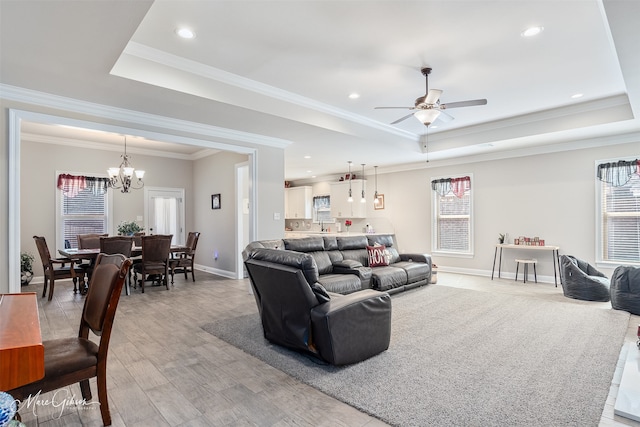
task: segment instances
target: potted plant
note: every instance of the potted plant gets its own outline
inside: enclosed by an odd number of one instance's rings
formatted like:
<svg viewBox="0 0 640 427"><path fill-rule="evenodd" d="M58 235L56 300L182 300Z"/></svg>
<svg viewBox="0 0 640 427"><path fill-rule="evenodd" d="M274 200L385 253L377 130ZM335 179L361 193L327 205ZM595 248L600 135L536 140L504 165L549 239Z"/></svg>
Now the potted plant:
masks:
<svg viewBox="0 0 640 427"><path fill-rule="evenodd" d="M27 252L21 252L21 285L25 286L29 284L33 277L33 263L35 259L33 255Z"/></svg>
<svg viewBox="0 0 640 427"><path fill-rule="evenodd" d="M129 221L129 222L124 221L119 224L117 228L118 234L126 236L130 236L134 234L135 233L143 231L142 227L140 227L137 223L133 221Z"/></svg>

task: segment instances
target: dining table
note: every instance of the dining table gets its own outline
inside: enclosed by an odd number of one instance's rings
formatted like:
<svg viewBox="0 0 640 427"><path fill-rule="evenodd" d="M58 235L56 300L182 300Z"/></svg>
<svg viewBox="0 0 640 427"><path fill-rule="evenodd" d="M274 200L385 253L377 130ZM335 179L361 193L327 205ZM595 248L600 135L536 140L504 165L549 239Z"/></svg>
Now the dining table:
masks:
<svg viewBox="0 0 640 427"><path fill-rule="evenodd" d="M89 248L85 249L75 248L58 249L59 254L67 258L74 260L87 260L94 262L100 252L100 248ZM170 253L178 253L186 251L190 249L184 245L171 245L170 249ZM142 255L142 246L132 246L131 257L137 257ZM126 295L130 295L130 285L127 279L125 289ZM81 293L85 293L88 288L88 283L85 282L81 287Z"/></svg>

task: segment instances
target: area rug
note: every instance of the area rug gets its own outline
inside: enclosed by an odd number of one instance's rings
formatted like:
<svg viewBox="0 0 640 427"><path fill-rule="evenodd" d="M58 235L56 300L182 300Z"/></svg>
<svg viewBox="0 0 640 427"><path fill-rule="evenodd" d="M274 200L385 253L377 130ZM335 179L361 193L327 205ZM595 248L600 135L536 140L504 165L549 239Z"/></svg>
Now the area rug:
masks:
<svg viewBox="0 0 640 427"><path fill-rule="evenodd" d="M204 325L203 329L280 370L319 390L392 425L407 426L598 426L628 324L629 314L567 299L558 301L518 295L498 294L434 285L392 296L392 340L388 350L363 362L345 367L329 366L309 357L270 343L264 339L258 314L248 315Z"/></svg>

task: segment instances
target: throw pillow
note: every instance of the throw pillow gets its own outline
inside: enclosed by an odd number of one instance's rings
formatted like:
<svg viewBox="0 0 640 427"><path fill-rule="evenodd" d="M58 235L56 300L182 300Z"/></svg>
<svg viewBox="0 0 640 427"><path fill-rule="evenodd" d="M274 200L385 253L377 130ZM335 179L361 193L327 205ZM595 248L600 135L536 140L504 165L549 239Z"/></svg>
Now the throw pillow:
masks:
<svg viewBox="0 0 640 427"><path fill-rule="evenodd" d="M369 267L385 266L389 265L387 257L385 253L385 246L367 246L368 256L368 261Z"/></svg>

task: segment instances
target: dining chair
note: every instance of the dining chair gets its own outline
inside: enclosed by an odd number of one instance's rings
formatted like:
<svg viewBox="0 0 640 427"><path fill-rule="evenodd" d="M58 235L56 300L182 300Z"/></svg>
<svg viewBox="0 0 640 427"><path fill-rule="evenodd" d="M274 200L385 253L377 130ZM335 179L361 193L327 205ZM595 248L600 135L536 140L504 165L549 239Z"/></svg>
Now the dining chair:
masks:
<svg viewBox="0 0 640 427"><path fill-rule="evenodd" d="M133 242L133 236L119 236L100 237L100 252L106 254L122 254L127 258L131 258ZM126 295L130 295L131 268L128 274L125 283L125 291Z"/></svg>
<svg viewBox="0 0 640 427"><path fill-rule="evenodd" d="M171 282L173 285L175 271L180 270L184 272L185 280L188 278L187 273L191 272L193 282L195 282L194 267L194 262L198 240L201 232L189 232L185 246L186 246L187 250L180 252L172 253L172 257L170 260L171 278Z"/></svg>
<svg viewBox="0 0 640 427"><path fill-rule="evenodd" d="M68 258L52 258L45 238L42 236L33 236L37 248L42 262L44 274L44 284L42 296L44 299L48 286L49 290L48 302L52 300L54 289L56 279L72 279L74 284L74 292L77 292L77 287L78 275L82 280L84 276L84 269L74 265L74 261Z"/></svg>
<svg viewBox="0 0 640 427"><path fill-rule="evenodd" d="M101 237L99 240L99 248L101 253L110 254L123 254L126 258L130 258L133 244L133 238L130 236L110 236L108 237Z"/></svg>
<svg viewBox="0 0 640 427"><path fill-rule="evenodd" d="M169 269L169 261L171 242L173 235L146 235L142 237L142 250L141 261L133 266L134 272L134 282L138 283L137 275L141 273L140 285L143 294L144 292L144 284L147 279L156 275L160 276L158 283L161 279L168 291L169 287L168 279Z"/></svg>
<svg viewBox="0 0 640 427"><path fill-rule="evenodd" d="M96 377L99 403L103 424L108 427L111 423L107 390L107 357L110 338L116 310L125 278L131 264L130 260L119 254L112 255L98 254L94 271L84 304L80 322L78 337L61 338L43 341L45 374L41 380L7 391L16 400L23 401L29 397L79 383L82 397L88 401L92 399L89 379ZM89 338L89 330L100 338L97 344Z"/></svg>
<svg viewBox="0 0 640 427"><path fill-rule="evenodd" d="M76 236L77 240L77 245L78 249L96 249L100 248L100 238L108 236L108 234L98 233L87 233L83 234L79 234ZM95 262L95 258L87 260L77 260L78 266L85 270L86 277L86 281L85 285L87 285L90 281L93 268Z"/></svg>

